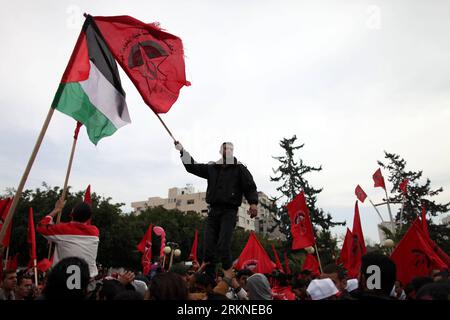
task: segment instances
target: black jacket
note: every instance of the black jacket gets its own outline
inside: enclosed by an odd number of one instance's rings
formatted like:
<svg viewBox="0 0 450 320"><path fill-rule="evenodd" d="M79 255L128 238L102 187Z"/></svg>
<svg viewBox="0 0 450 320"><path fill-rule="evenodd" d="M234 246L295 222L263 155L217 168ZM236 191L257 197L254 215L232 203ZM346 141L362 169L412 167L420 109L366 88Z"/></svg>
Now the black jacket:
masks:
<svg viewBox="0 0 450 320"><path fill-rule="evenodd" d="M237 208L241 205L243 196L244 196L250 204L258 204L258 197L256 185L251 174L246 167L234 158L234 164L220 164L213 162L206 164L196 163L187 151L183 150L180 153L185 167L188 172L203 178L207 179L208 183L206 197L206 202L213 207L218 207Z"/></svg>

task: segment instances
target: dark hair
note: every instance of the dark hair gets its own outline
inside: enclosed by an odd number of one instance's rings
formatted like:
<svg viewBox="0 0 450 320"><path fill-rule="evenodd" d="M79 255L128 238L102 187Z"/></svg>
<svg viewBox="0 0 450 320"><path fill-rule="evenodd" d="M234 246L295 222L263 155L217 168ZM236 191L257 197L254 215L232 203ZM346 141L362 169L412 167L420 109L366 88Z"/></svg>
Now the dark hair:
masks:
<svg viewBox="0 0 450 320"><path fill-rule="evenodd" d="M99 291L99 299L102 300L112 300L119 294L124 291L126 291L125 287L117 280L115 279L106 279L108 280L103 280L103 283L100 290Z"/></svg>
<svg viewBox="0 0 450 320"><path fill-rule="evenodd" d="M23 280L32 280L32 277L29 275L23 272L17 275L17 286L20 286Z"/></svg>
<svg viewBox="0 0 450 320"><path fill-rule="evenodd" d="M86 292L90 277L89 268L85 260L77 257L67 257L58 262L50 271L43 293L44 298L47 300L84 300L86 297ZM75 274L71 272L67 269L73 266L78 266L80 271L80 288L68 288L69 277L73 277Z"/></svg>
<svg viewBox="0 0 450 320"><path fill-rule="evenodd" d="M294 279L294 281L292 283L292 289L296 289L305 288L309 285L309 282L307 280L303 279Z"/></svg>
<svg viewBox="0 0 450 320"><path fill-rule="evenodd" d="M288 275L284 273L279 273L277 276L277 278L279 286L283 287L288 286L288 281L289 281L291 277Z"/></svg>
<svg viewBox="0 0 450 320"><path fill-rule="evenodd" d="M249 277L254 274L253 273L251 270L247 269L241 269L243 270L239 270L236 275L236 277L239 281L242 276L247 276Z"/></svg>
<svg viewBox="0 0 450 320"><path fill-rule="evenodd" d="M85 222L89 220L91 218L92 214L92 210L90 205L84 202L78 202L74 207L72 213L72 218L74 221L81 222Z"/></svg>
<svg viewBox="0 0 450 320"><path fill-rule="evenodd" d="M366 280L372 275L369 273L367 273L367 268L370 266L375 265L380 268L381 275L381 288L379 289L383 294L389 295L391 291L395 284L396 278L396 266L394 262L387 256L380 253L372 252L368 253L362 257L361 269L361 273Z"/></svg>
<svg viewBox="0 0 450 320"><path fill-rule="evenodd" d="M329 274L331 274L336 273L340 281L341 280L345 280L347 277L347 272L343 266L332 263L325 266L322 273Z"/></svg>
<svg viewBox="0 0 450 320"><path fill-rule="evenodd" d="M165 300L187 300L188 296L188 290L187 285L180 275L170 272L166 272L155 275L151 282L149 290L151 299L160 301Z"/></svg>
<svg viewBox="0 0 450 320"><path fill-rule="evenodd" d="M304 269L306 270L302 270L300 273L301 275L306 276L312 275L312 272L310 270Z"/></svg>
<svg viewBox="0 0 450 320"><path fill-rule="evenodd" d="M205 273L194 273L193 278L194 276L195 283L202 286L206 288L211 287L208 289L213 289L216 285L216 284L213 278L207 274Z"/></svg>
<svg viewBox="0 0 450 320"><path fill-rule="evenodd" d="M130 290L126 290L119 293L115 296L113 300L143 300L144 298L141 294L135 291Z"/></svg>
<svg viewBox="0 0 450 320"><path fill-rule="evenodd" d="M8 269L4 271L3 271L1 280L3 281L5 280L7 275L12 274L17 274L16 270L12 269Z"/></svg>
<svg viewBox="0 0 450 320"><path fill-rule="evenodd" d="M417 292L416 299L421 300L449 300L450 298L450 283L447 281L438 281L440 282L429 283L425 285Z"/></svg>
<svg viewBox="0 0 450 320"><path fill-rule="evenodd" d="M422 276L424 277L416 277L412 279L411 284L413 288L416 293L425 285L433 282L433 280L432 278L427 276Z"/></svg>

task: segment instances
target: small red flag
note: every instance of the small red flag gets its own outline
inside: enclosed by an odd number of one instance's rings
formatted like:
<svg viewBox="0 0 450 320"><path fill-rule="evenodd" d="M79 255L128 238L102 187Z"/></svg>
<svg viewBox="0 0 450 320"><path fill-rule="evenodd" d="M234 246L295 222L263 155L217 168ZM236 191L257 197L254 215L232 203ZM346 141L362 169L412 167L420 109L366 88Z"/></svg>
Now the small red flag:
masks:
<svg viewBox="0 0 450 320"><path fill-rule="evenodd" d="M9 258L6 265L6 270L17 270L18 266L18 259L19 253L18 253L14 256Z"/></svg>
<svg viewBox="0 0 450 320"><path fill-rule="evenodd" d="M194 261L198 261L197 255L198 247L198 230L195 230L194 239L191 249L191 251L188 260Z"/></svg>
<svg viewBox="0 0 450 320"><path fill-rule="evenodd" d="M91 206L92 206L91 193L91 187L89 184L88 187L86 189L84 197L84 202Z"/></svg>
<svg viewBox="0 0 450 320"><path fill-rule="evenodd" d="M302 266L302 271L305 270L306 270L310 271L313 275L318 276L320 275L320 271L319 264L317 260L313 254L309 254L309 252L306 256L306 257Z"/></svg>
<svg viewBox="0 0 450 320"><path fill-rule="evenodd" d="M342 247L340 256L337 263L341 263L348 273L349 278L354 278L358 276L361 264L361 258L362 256L361 247L359 243L358 238L354 236L352 232L347 227L347 231L344 242Z"/></svg>
<svg viewBox="0 0 450 320"><path fill-rule="evenodd" d="M360 186L361 185L357 185L357 187L355 189L355 195L357 196L358 200L360 200L363 204L366 198L367 198L367 194L364 191Z"/></svg>
<svg viewBox="0 0 450 320"><path fill-rule="evenodd" d="M78 138L79 133L80 129L83 124L81 122L77 121L75 130L74 131L74 139L77 140Z"/></svg>
<svg viewBox="0 0 450 320"><path fill-rule="evenodd" d="M256 237L253 231L252 233L251 231L249 239L247 243L241 253L236 263L235 267L237 270L246 269L252 270L255 273L259 273L268 274L272 273L276 265L270 259L267 253Z"/></svg>
<svg viewBox="0 0 450 320"><path fill-rule="evenodd" d="M156 113L167 113L177 99L181 88L191 84L186 80L185 71L184 54L182 40L176 36L163 31L155 24L147 24L129 16L117 16L107 17L97 16L93 18L114 57L119 63L136 87L147 105Z"/></svg>
<svg viewBox="0 0 450 320"><path fill-rule="evenodd" d="M289 265L289 261L287 255L287 253L284 253L285 269L285 270L287 274L291 274L292 273L290 268Z"/></svg>
<svg viewBox="0 0 450 320"><path fill-rule="evenodd" d="M35 235L34 214L33 209L31 206L29 209L28 229L28 233L27 242L28 242L30 247L29 250L29 256L32 266L34 266L34 260L37 259L36 252L36 240Z"/></svg>
<svg viewBox="0 0 450 320"><path fill-rule="evenodd" d="M3 226L5 221L11 205L12 205L12 199L8 198L7 198L3 200L0 200L1 204L0 205L2 207L3 211L1 212L1 218L0 231ZM10 246L10 241L12 229L12 220L11 220L7 230L2 241L2 244L5 248Z"/></svg>
<svg viewBox="0 0 450 320"><path fill-rule="evenodd" d="M45 258L41 260L37 263L37 269L42 272L46 272L51 268L52 264L52 262L46 258Z"/></svg>
<svg viewBox="0 0 450 320"><path fill-rule="evenodd" d="M399 185L399 189L401 190L404 195L408 194L407 193L407 186L409 181L406 177Z"/></svg>
<svg viewBox="0 0 450 320"><path fill-rule="evenodd" d="M358 201L356 201L355 204L355 208L353 224L352 234L358 238L358 243L359 243L362 255L366 254L366 248L362 229L359 211L358 205Z"/></svg>
<svg viewBox="0 0 450 320"><path fill-rule="evenodd" d="M142 253L141 262L143 270L143 274L146 275L150 272L151 267L152 251L152 233L153 227L151 223L148 228L146 233L141 241L137 246L138 251Z"/></svg>
<svg viewBox="0 0 450 320"><path fill-rule="evenodd" d="M275 262L276 263L276 267L280 272L284 273L283 267L280 260L278 255L273 244L272 243L271 247L274 254Z"/></svg>
<svg viewBox="0 0 450 320"><path fill-rule="evenodd" d="M381 187L386 190L385 185L384 177L383 176L380 169L379 169L373 174L374 186L375 187Z"/></svg>
<svg viewBox="0 0 450 320"><path fill-rule="evenodd" d="M419 220L416 219L398 244L391 256L397 268L397 279L401 281L402 283L407 284L415 277L420 276L428 276L433 269L444 270L447 266L432 249L423 235Z"/></svg>
<svg viewBox="0 0 450 320"><path fill-rule="evenodd" d="M290 217L291 227L291 233L293 238L292 243L292 249L294 250L301 249L315 245L315 239L309 214L309 211L307 207L303 190L302 192L295 197L287 206L287 209Z"/></svg>

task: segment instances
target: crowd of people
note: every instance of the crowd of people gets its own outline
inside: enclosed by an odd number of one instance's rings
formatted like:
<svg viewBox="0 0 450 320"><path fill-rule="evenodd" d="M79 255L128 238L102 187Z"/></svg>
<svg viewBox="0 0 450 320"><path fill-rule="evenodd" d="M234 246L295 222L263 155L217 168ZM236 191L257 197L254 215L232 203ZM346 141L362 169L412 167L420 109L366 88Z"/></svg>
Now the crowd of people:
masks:
<svg viewBox="0 0 450 320"><path fill-rule="evenodd" d="M232 268L218 272L213 276L205 271L207 264L189 263L182 262L172 265L168 271L163 270L158 263L153 264L148 275L128 270L98 267L98 274L94 277L90 276L88 263L80 257L68 257L61 260L46 274L39 274L39 286L35 285L32 270L5 270L2 275L0 289L0 300L49 300L62 299L85 300L260 300L413 300L448 300L450 296L450 278L448 272L435 272L429 276L415 278L406 286L396 280L396 270L395 265L388 256L378 253L369 253L363 256L360 275L357 279L348 279L345 269L341 265L331 264L324 266L321 275L315 275L306 269L293 275L275 271L271 274L255 273L248 269L236 270ZM363 271L372 265L378 266L381 272L380 287L372 288L367 283L370 275ZM79 267L79 286L71 287L68 283L72 274L68 268Z"/></svg>

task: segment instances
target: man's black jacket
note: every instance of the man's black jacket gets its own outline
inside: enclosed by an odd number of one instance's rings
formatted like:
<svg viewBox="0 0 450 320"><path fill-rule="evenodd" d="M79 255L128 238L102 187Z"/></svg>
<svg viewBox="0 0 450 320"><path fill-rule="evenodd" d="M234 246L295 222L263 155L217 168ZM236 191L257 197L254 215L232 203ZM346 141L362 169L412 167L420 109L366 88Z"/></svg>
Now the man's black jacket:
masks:
<svg viewBox="0 0 450 320"><path fill-rule="evenodd" d="M251 174L246 167L234 158L234 164L221 164L213 162L206 164L196 163L187 151L183 150L180 153L184 165L187 171L202 178L207 179L208 183L206 197L206 202L212 207L218 207L237 208L241 205L243 196L244 196L250 204L258 204L258 197L256 185Z"/></svg>

